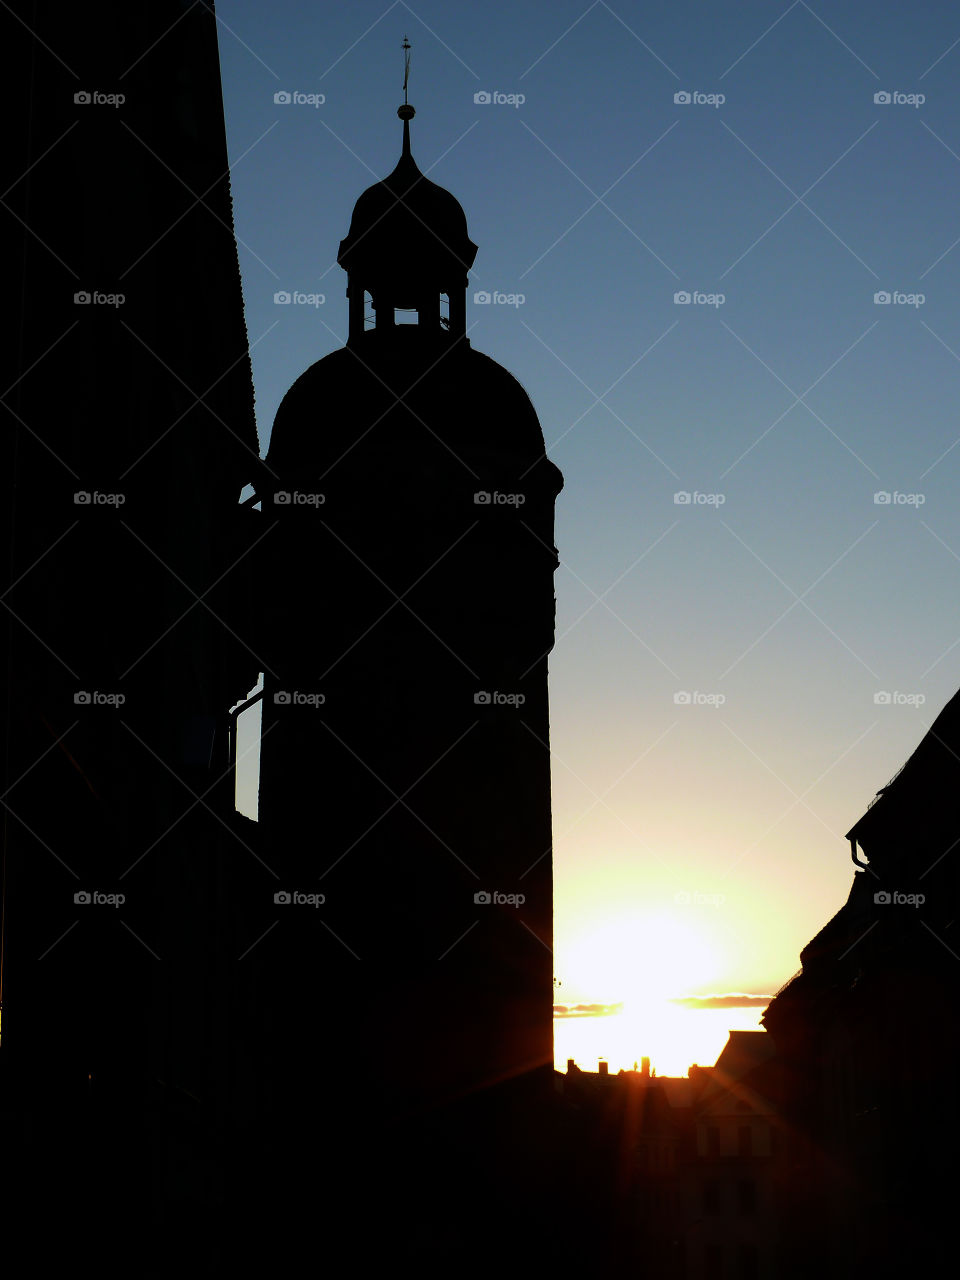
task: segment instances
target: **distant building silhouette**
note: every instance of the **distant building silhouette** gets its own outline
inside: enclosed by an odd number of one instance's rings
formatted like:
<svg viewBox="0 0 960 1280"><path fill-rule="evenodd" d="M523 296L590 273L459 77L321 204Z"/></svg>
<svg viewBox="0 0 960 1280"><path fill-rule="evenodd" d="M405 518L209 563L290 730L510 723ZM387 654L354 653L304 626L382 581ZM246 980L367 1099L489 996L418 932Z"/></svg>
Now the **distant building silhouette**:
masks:
<svg viewBox="0 0 960 1280"><path fill-rule="evenodd" d="M590 1190L583 1189L583 1207L603 1233L606 1244L605 1261L633 1267L653 1280L778 1280L790 1263L791 1236L783 1234L783 1222L793 1188L790 1172L796 1154L776 1098L777 1076L772 1067L774 1044L766 1032L732 1032L714 1067L691 1067L688 1078L655 1077L648 1072L610 1072L583 1073L570 1061L563 1082L563 1101L586 1116L580 1141L581 1156L591 1167Z"/></svg>
<svg viewBox="0 0 960 1280"><path fill-rule="evenodd" d="M688 1226L685 1233L688 1280L728 1275L744 1280L777 1280L783 1274L785 1243L781 1231L785 1177L789 1151L769 1066L775 1050L770 1036L760 1031L732 1031L715 1067L696 1072L696 1154L688 1199Z"/></svg>
<svg viewBox="0 0 960 1280"><path fill-rule="evenodd" d="M610 1073L607 1062L600 1061L598 1073L580 1071L571 1060L562 1079L563 1104L582 1119L575 1157L585 1171L579 1191L579 1212L604 1244L600 1256L606 1265L618 1264L658 1280L683 1275L687 1221L685 1176L693 1161L695 1083L688 1078L653 1077L648 1070Z"/></svg>

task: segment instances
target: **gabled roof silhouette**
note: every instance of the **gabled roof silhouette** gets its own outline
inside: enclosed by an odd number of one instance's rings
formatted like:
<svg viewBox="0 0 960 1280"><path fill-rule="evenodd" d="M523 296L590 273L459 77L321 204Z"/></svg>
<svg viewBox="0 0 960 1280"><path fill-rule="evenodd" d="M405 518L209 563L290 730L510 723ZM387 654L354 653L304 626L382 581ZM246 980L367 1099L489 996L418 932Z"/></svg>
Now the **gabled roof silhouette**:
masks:
<svg viewBox="0 0 960 1280"><path fill-rule="evenodd" d="M771 1111L771 1104L765 1100L770 1094L767 1066L773 1062L776 1051L772 1036L765 1031L748 1031L730 1030L728 1040L714 1067L709 1070L707 1081L698 1100L700 1111L713 1110L732 1095L737 1099L737 1105L743 1104L744 1111Z"/></svg>
<svg viewBox="0 0 960 1280"><path fill-rule="evenodd" d="M934 808L942 810L942 799L945 794L960 791L960 691L944 707L905 764L889 783L881 789L864 814L847 833L847 839L866 845L881 831L886 835L898 832L906 825L917 827Z"/></svg>
<svg viewBox="0 0 960 1280"><path fill-rule="evenodd" d="M714 1067L715 1077L719 1076L728 1081L739 1080L770 1059L775 1051L770 1036L764 1031L731 1030L728 1034L728 1040Z"/></svg>

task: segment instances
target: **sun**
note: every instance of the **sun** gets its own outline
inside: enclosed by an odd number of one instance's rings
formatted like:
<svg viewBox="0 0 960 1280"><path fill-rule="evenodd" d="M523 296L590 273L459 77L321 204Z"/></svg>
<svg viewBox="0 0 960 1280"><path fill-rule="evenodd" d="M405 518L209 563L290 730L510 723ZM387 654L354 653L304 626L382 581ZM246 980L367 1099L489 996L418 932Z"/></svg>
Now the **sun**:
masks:
<svg viewBox="0 0 960 1280"><path fill-rule="evenodd" d="M565 984L573 990L584 992L584 999L608 1004L619 1003L634 1012L646 1006L659 1005L672 998L703 989L712 982L719 970L719 958L713 946L701 933L668 911L629 911L611 917L600 927L582 932L564 951Z"/></svg>
<svg viewBox="0 0 960 1280"><path fill-rule="evenodd" d="M614 1016L563 1019L554 1025L559 1067L571 1056L585 1069L594 1069L598 1055L607 1059L612 1070L628 1069L643 1056L649 1056L658 1074L683 1075L691 1063L712 1063L725 1042L731 1011L695 1012L675 1002L679 996L710 991L722 970L722 954L705 931L665 909L624 911L574 936L561 953L563 980L567 1001L622 1007Z"/></svg>

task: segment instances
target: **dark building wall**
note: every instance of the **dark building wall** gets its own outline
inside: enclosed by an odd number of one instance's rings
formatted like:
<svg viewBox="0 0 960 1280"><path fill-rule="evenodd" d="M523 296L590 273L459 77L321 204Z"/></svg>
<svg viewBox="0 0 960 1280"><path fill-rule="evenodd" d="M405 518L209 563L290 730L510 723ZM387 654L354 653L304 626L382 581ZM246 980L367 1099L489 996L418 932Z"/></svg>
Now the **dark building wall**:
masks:
<svg viewBox="0 0 960 1280"><path fill-rule="evenodd" d="M3 347L2 464L4 549L4 965L2 1061L8 1133L26 1215L58 1203L79 1219L106 1187L117 1197L121 1236L152 1214L176 1214L176 1200L209 1203L211 1177L178 1174L182 1155L216 1129L230 1092L221 1088L239 1026L230 991L234 933L246 938L225 888L247 854L210 813L226 818L233 799L217 781L227 763L222 721L227 706L256 679L258 661L240 635L230 569L248 543L235 504L257 458L252 389L229 193L215 22L211 6L15 4L4 10L5 208L0 209L6 302L13 338ZM122 908L74 903L77 890L125 893ZM125 96L122 104L74 100L77 93Z"/></svg>

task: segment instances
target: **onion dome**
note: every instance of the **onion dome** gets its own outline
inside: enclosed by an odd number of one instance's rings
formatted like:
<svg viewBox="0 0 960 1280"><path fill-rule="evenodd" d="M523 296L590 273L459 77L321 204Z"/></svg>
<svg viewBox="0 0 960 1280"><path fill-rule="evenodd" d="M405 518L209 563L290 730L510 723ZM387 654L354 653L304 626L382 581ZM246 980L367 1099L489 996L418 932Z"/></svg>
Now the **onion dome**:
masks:
<svg viewBox="0 0 960 1280"><path fill-rule="evenodd" d="M474 261L478 248L469 238L465 213L458 200L448 191L424 177L411 154L409 122L415 109L404 103L397 112L403 123L402 157L391 174L362 193L356 203L347 237L340 244L337 263L366 288L388 294L394 307L415 307L427 281L444 292L466 288L467 274Z"/></svg>

